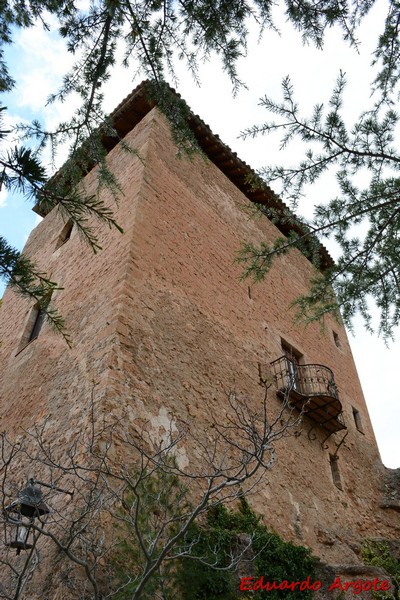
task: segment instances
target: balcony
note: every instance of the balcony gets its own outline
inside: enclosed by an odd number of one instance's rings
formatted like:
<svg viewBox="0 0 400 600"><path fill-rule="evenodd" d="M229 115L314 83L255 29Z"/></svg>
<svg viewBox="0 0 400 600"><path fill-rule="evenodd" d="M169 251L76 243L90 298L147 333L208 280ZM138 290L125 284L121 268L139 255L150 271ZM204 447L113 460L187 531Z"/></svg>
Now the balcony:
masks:
<svg viewBox="0 0 400 600"><path fill-rule="evenodd" d="M286 356L282 356L271 363L273 369L278 395L289 399L291 405L300 410L315 423L331 434L346 428L342 415L342 407L333 373L328 367L317 364L302 365Z"/></svg>

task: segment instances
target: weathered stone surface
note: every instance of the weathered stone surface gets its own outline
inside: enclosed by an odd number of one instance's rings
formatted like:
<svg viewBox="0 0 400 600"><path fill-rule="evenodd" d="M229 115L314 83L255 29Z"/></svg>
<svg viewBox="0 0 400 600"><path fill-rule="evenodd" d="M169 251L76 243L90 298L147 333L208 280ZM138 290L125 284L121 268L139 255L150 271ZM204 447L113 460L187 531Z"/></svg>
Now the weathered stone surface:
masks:
<svg viewBox="0 0 400 600"><path fill-rule="evenodd" d="M387 469L386 475L384 479L383 488L383 495L380 505L381 508L392 509L400 512L400 469Z"/></svg>
<svg viewBox="0 0 400 600"><path fill-rule="evenodd" d="M322 585L320 590L314 593L315 600L332 600L339 598L346 600L357 598L364 600L373 600L374 596L374 581L378 590L385 581L390 588L390 592L394 592L393 582L390 576L382 569L378 567L361 565L329 565L321 562L317 565L316 574L316 578ZM365 585L367 581L371 584L372 589L361 589L357 586ZM349 588L346 591L346 582Z"/></svg>

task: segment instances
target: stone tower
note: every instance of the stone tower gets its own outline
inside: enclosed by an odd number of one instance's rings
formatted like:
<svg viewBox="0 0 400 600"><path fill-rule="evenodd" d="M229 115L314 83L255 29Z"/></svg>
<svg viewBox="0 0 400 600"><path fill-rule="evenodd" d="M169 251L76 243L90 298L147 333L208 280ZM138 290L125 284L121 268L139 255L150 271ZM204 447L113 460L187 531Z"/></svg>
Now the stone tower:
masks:
<svg viewBox="0 0 400 600"><path fill-rule="evenodd" d="M99 226L98 234L103 251L94 256L76 232L61 220L56 209L49 213L30 235L25 252L62 287L51 299L64 317L73 342L71 350L46 322L34 332L37 310L25 300L7 289L0 314L0 427L14 437L46 420L46 432L60 446L69 444L86 419L93 380L101 410L132 421L139 418L150 420L155 429L167 427L172 415L207 423L210 406L222 406L225 390L235 384L252 398L259 395L259 374L264 368L275 375L271 404L279 408L282 392L290 379L292 402L300 407L307 403L301 434L281 440L277 448L278 460L250 502L264 516L267 524L288 540L308 546L328 564L360 564L360 541L367 537L400 538L396 496L382 500L387 471L382 465L345 331L342 325L327 316L324 335L317 324L304 328L294 325L290 303L305 291L314 267L299 251L293 251L275 263L262 284L240 281L242 267L235 263L235 255L243 241L272 241L288 227L283 223L274 226L268 219L249 219L247 208L253 201L281 208L281 201L269 190L254 190L246 183L252 170L215 136L200 118L190 113L189 125L205 154L189 160L178 156L167 121L147 95L147 84L141 84L113 111L112 118L119 135L138 151L139 157L122 150L116 140L106 139L109 166L124 190L119 206L115 207L116 219L124 228L124 235ZM89 172L84 182L89 191L96 188L96 170ZM330 259L325 249L321 247L322 264ZM113 204L106 190L103 198Z"/></svg>

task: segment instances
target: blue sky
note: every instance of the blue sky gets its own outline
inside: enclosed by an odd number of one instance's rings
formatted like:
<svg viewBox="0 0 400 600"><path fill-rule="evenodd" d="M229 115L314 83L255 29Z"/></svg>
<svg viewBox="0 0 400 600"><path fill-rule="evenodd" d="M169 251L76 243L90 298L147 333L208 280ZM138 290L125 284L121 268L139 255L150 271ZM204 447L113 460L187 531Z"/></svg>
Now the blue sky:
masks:
<svg viewBox="0 0 400 600"><path fill-rule="evenodd" d="M11 245L18 249L22 249L30 232L37 222L36 216L31 210L27 210L27 202L20 196L15 195L11 198L8 198L5 206L0 206L0 235L6 238Z"/></svg>
<svg viewBox="0 0 400 600"><path fill-rule="evenodd" d="M239 66L239 74L246 82L249 89L241 91L236 98L232 98L230 82L221 72L218 58L200 67L201 89L190 78L185 67L178 67L179 91L193 110L242 158L254 168L280 161L289 163L298 156L299 148L289 149L284 156L278 155L279 140L273 136L249 142L238 138L240 131L257 122L263 122L266 117L257 100L266 93L275 98L281 98L281 78L287 74L291 75L298 98L305 111L310 110L315 102L328 99L340 69L347 73L349 84L345 95L346 117L350 122L354 119L370 94L371 56L387 6L386 2L379 0L360 32L361 50L358 55L340 40L340 33L334 29L328 32L324 52L318 52L314 48L301 46L300 35L282 25L283 37L268 31L260 45L254 35L250 38L248 57ZM47 34L40 26L17 33L15 45L7 52L6 58L17 81L17 89L3 98L12 124L22 120L39 119L47 129L51 129L73 112L77 100L72 99L64 104L46 106L47 96L56 89L64 73L71 67L72 59L55 33ZM372 420L384 461L390 467L400 467L400 439L398 432L400 417L400 389L392 386L393 374L398 371L399 342L387 349L381 340L367 333L357 320L355 324L356 337L349 336ZM31 210L31 205L18 196L4 198L3 191L0 196L0 235L5 236L16 248L22 248L30 231L39 220ZM110 111L139 83L140 78L132 81L131 72L116 67L105 91L105 110ZM300 207L301 212L310 217L315 202L332 195L335 182L328 179L313 187ZM63 149L58 159L59 166L65 158L67 149Z"/></svg>
<svg viewBox="0 0 400 600"><path fill-rule="evenodd" d="M48 94L59 85L63 72L62 68L56 70L52 68L54 61L45 60L44 64L40 65L40 57L46 58L46 52L52 47L55 53L59 51L64 58L63 63L70 65L72 59L67 58L63 48L63 44L56 32L45 32L39 26L36 31L30 30L23 32L16 32L16 43L5 48L5 60L12 76L16 81L16 86L11 92L2 94L1 104L7 107L5 122L14 124L21 122L27 123L35 119L46 122L46 113L45 102ZM18 250L22 250L30 232L37 224L41 218L32 211L32 200L24 198L21 194L7 194L4 189L0 194L0 235L6 238L9 243ZM41 93L42 83L46 78L47 96ZM26 74L38 72L40 77L29 79ZM0 296L4 290L4 283L0 281Z"/></svg>

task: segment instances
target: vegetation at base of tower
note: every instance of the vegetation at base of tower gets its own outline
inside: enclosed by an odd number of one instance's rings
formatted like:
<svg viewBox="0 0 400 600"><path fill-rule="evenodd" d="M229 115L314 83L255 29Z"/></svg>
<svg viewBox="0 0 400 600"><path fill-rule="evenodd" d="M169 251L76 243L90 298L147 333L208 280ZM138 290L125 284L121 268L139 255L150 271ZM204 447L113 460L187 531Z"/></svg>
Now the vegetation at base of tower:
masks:
<svg viewBox="0 0 400 600"><path fill-rule="evenodd" d="M179 588L194 600L206 600L210 598L225 600L234 600L245 596L238 588L238 576L236 570L224 570L231 556L240 549L240 542L246 546L246 540L252 541L241 561L241 572L247 564L247 576L253 569L255 578L264 576L265 581L275 582L288 581L303 581L309 577L314 578L316 560L309 549L286 542L276 534L269 531L249 505L245 497L239 499L239 511L229 511L223 504L208 511L206 521L203 525L195 524L191 533L193 538L198 541L193 548L193 555L206 556L209 564L187 558L179 563L175 576ZM310 591L295 591L273 590L268 592L268 597L274 600L282 598L305 599L313 597ZM251 598L264 598L265 591L252 592Z"/></svg>
<svg viewBox="0 0 400 600"><path fill-rule="evenodd" d="M13 128L13 138L3 129L1 136L9 140L8 147L1 155L2 184L9 189L17 189L50 207L58 203L63 213L74 221L95 249L98 242L86 220L95 215L110 226L118 226L97 196L88 197L79 193L77 183L88 165L99 165L100 185L107 185L117 194L118 184L107 169L100 140L102 131L116 137L116 131L103 113L103 88L121 56L122 65L151 79L161 108L168 116L181 146L191 151L194 141L185 130L185 105L168 102L164 81L176 79L175 65L181 60L198 82L198 63L218 56L236 94L242 83L237 68L238 60L245 57L251 25L255 24L261 32L277 29L272 0L196 0L168 1L98 0L87 5L68 1L21 2L1 3L0 12L0 91L10 91L16 83L6 64L5 46L13 43L16 29L37 26L56 29L75 58L75 65L64 77L61 87L51 95L50 102L64 101L73 96L81 101L73 117L47 132L38 121ZM400 2L388 2L386 19L374 53L371 71L373 96L366 101L357 120L348 126L342 114L345 76L341 73L328 105L318 103L310 117L301 116L289 77L283 80L283 101L276 101L265 95L261 103L280 120L249 127L244 136L253 136L276 131L283 131L282 147L286 147L296 137L307 145L304 157L292 168L278 166L261 170L259 175L269 183L281 184L283 197L293 202L293 209L303 192L328 170L336 172L339 189L338 197L316 207L314 218L308 221L283 211L278 218L292 220L301 231L273 245L247 246L241 256L250 261L247 271L262 279L271 259L294 247L305 248L316 258L314 238L333 237L340 245L341 255L336 266L316 275L309 294L298 299L297 305L307 320L320 319L326 312L341 309L347 324L358 311L362 314L368 328L372 327L369 300L375 303L380 313L378 331L388 338L400 320L398 234L400 223L399 192L399 157L394 138L399 116L395 109L399 91L400 39L398 33ZM377 0L325 0L280 0L287 19L302 35L304 41L322 49L326 31L334 26L340 28L344 40L358 51L357 30ZM48 170L40 164L44 148L49 147L53 156L59 144L70 143L70 159L64 176L44 186ZM15 264L3 263L1 276L28 296L31 291L10 276ZM34 274L34 267L22 262L20 266ZM354 225L365 228L358 237L354 232ZM23 137L15 145L14 133ZM34 286L40 286L41 281L34 277ZM365 182L358 183L361 172Z"/></svg>
<svg viewBox="0 0 400 600"><path fill-rule="evenodd" d="M17 561L14 547L0 546L0 599L18 600L30 585L42 590L61 588L67 593L69 588L89 600L104 600L115 597L132 600L155 599L155 589L166 597L179 572L178 565L198 549L197 560L216 568L215 558L210 564L200 553L214 538L220 545L232 539L232 527L249 527L245 543L240 549L234 548L224 566L232 571L253 544L259 556L255 555L255 561L263 561L263 553L271 550L260 545L257 536L262 527L243 502L241 516L232 515L218 506L234 503L263 483L275 461L275 444L284 437L295 434L301 418L286 400L271 417L268 401L269 386L265 383L263 398L250 400L234 391L227 394L222 412L222 402L217 403L219 419L209 408L208 423L191 425L171 415L169 430L164 421L157 426L146 411L146 419L132 418L131 410L117 418L112 411L105 413L101 392L97 403L94 384L88 404L80 414L76 427L71 422L71 439L62 444L53 442L59 432L59 422L51 416L18 439L11 439L4 433L0 434L0 486L2 490L0 524L6 532L10 524L6 508L15 499L24 484L18 481L22 473L32 474L34 479L50 484L50 489L42 488L44 500L51 510L47 519L38 518L30 523L32 549L22 550ZM297 564L294 552L286 550L276 540L269 542L288 567ZM67 503L56 490L60 488L74 494ZM269 558L267 554L259 569L266 569ZM224 576L217 573L221 586L225 585ZM213 538L211 526L219 533ZM220 560L217 547L215 557Z"/></svg>
<svg viewBox="0 0 400 600"><path fill-rule="evenodd" d="M142 596L143 600L151 600L162 588L162 600L171 600L175 598L189 598L193 600L233 600L246 598L246 594L239 590L240 579L237 572L238 566L257 577L263 576L266 581L301 581L315 577L315 566L316 560L309 549L286 542L276 534L269 531L249 505L245 497L240 497L238 510L229 510L223 503L209 509L202 520L193 524L185 539L185 543L191 550L186 556L167 565L167 571L152 579ZM123 582L136 571L141 562L139 549L133 545L129 536L120 543L113 559L116 575ZM282 598L304 599L313 598L310 591L294 591L274 590L267 593L272 600L278 600ZM133 589L128 586L115 596L116 600L127 600L131 598ZM171 502L175 497L172 489L173 493L167 497L161 497L157 510L162 511L165 502ZM251 598L263 598L266 592L260 591L251 594ZM150 498L149 510L151 515L156 508ZM178 487L179 501L182 500L178 482L174 482ZM187 501L187 489L183 497ZM161 484L157 480L156 487Z"/></svg>
<svg viewBox="0 0 400 600"><path fill-rule="evenodd" d="M391 549L389 543L383 540L370 539L365 541L362 547L362 557L365 564L383 568L391 577L393 584L395 588L393 593L385 592L374 592L374 599L379 600L400 600L400 556L395 556Z"/></svg>

